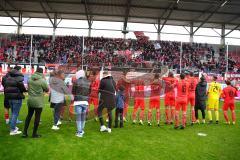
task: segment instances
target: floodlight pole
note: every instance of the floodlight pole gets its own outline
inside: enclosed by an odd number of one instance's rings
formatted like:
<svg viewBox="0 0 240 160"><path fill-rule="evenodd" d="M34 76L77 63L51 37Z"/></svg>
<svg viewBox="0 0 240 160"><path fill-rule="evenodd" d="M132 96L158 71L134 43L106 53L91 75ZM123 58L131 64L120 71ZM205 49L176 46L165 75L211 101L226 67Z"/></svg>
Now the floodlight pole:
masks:
<svg viewBox="0 0 240 160"><path fill-rule="evenodd" d="M228 66L229 66L228 62L229 54L229 50L228 46L229 47L227 42L226 49L226 75L228 72Z"/></svg>
<svg viewBox="0 0 240 160"><path fill-rule="evenodd" d="M84 60L83 62L84 56L84 44L85 46L84 41L84 36L81 38L83 39L82 46L82 71L83 69L83 64Z"/></svg>
<svg viewBox="0 0 240 160"><path fill-rule="evenodd" d="M180 75L182 72L182 42L181 40L180 53Z"/></svg>
<svg viewBox="0 0 240 160"><path fill-rule="evenodd" d="M32 59L31 61L32 57L33 45L32 46L33 40L33 35L31 33L31 40L30 44L31 42L30 51L30 59L29 60L30 64L29 62L30 66L30 74L32 70L32 68L31 63L32 65Z"/></svg>

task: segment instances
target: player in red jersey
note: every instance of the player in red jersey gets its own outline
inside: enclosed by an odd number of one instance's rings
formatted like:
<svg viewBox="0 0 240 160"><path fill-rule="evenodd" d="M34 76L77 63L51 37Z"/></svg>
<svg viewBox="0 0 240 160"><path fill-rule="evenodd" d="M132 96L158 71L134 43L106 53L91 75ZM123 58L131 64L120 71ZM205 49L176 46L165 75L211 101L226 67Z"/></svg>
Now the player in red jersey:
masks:
<svg viewBox="0 0 240 160"><path fill-rule="evenodd" d="M160 126L160 98L161 88L162 84L161 86L161 81L159 79L159 74L155 74L153 79L150 85L151 87L151 92L149 104L148 117L148 125L151 126L152 116L152 109L156 109L156 115L157 125Z"/></svg>
<svg viewBox="0 0 240 160"><path fill-rule="evenodd" d="M129 97L131 86L131 81L126 78L127 72L128 71L125 71L124 70L123 75L119 81L117 83L117 88L120 88L118 87L123 86L125 88L124 93L125 98L125 102L123 114L123 120L126 121L127 121L127 118L126 118L128 110L129 102Z"/></svg>
<svg viewBox="0 0 240 160"><path fill-rule="evenodd" d="M139 124L143 125L144 115L145 106L144 95L144 81L139 79L132 82L135 84L134 101L134 107L132 116L133 122L134 125L136 122L136 114L139 108L141 109L139 121Z"/></svg>
<svg viewBox="0 0 240 160"><path fill-rule="evenodd" d="M165 112L166 120L166 124L172 124L174 120L175 110L175 91L174 91L177 80L174 76L172 72L169 72L168 77L164 77L162 78L165 83Z"/></svg>
<svg viewBox="0 0 240 160"><path fill-rule="evenodd" d="M188 82L185 78L185 75L183 74L180 75L180 79L177 83L177 94L176 103L175 120L175 127L173 128L178 129L179 127L179 113L181 109L182 111L182 126L179 128L184 129L186 126L186 116L188 100L189 83Z"/></svg>
<svg viewBox="0 0 240 160"><path fill-rule="evenodd" d="M196 88L198 81L199 80L195 77L194 76L193 72L190 72L190 76L187 80L189 83L189 88L188 101L189 105L190 103L191 109L191 120L192 124L195 123L196 120L195 115L195 108L194 110L195 106L194 108L195 104L195 94Z"/></svg>
<svg viewBox="0 0 240 160"><path fill-rule="evenodd" d="M96 117L95 118L96 122L98 120L97 116L98 116L97 110L98 106L98 90L100 83L99 74L98 76L96 71L93 71L90 77L89 78L91 83L90 88L91 86L91 91L89 97L89 107L92 103L94 107L94 112Z"/></svg>
<svg viewBox="0 0 240 160"><path fill-rule="evenodd" d="M223 107L224 117L226 121L227 124L231 124L230 123L228 116L228 109L230 109L232 114L232 123L235 124L236 122L235 105L234 101L235 97L236 95L237 97L237 89L232 86L231 87L231 82L227 80L227 82L226 80L227 87L223 89L223 91L221 95L222 98L224 98L224 102Z"/></svg>

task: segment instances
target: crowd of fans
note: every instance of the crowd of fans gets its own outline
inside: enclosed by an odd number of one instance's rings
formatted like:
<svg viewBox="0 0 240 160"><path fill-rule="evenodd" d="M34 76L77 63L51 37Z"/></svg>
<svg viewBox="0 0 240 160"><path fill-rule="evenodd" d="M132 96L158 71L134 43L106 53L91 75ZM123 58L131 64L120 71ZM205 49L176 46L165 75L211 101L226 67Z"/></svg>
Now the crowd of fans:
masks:
<svg viewBox="0 0 240 160"><path fill-rule="evenodd" d="M47 36L33 35L32 47L33 53L31 57L31 63L49 63L72 64L76 64L80 65L83 63L90 66L100 66L104 64L106 65L123 66L127 65L136 66L151 62L152 63L158 66L167 66L172 69L180 69L180 58L181 44L180 42L160 41L141 41L129 39L126 40L117 38L118 39L99 37L84 37L84 48L83 45L83 37L71 36L56 37L55 41L53 41L51 36ZM226 64L225 55L223 49L216 50L211 46L207 44L193 43L182 43L182 68L187 69L198 69L207 72L218 72L220 73L226 70ZM31 35L11 35L9 38L0 38L0 62L17 63L30 63ZM229 61L229 70L232 71L240 72L239 67L240 62L230 58Z"/></svg>

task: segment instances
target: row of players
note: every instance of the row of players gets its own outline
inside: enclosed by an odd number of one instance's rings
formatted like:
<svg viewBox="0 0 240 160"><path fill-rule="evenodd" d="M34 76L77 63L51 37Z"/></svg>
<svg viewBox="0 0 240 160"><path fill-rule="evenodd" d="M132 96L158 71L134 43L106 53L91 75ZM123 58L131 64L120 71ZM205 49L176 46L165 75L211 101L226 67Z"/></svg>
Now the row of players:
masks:
<svg viewBox="0 0 240 160"><path fill-rule="evenodd" d="M210 84L207 91L207 83L203 75L200 79L191 72L189 75L181 74L179 80L175 78L172 72L170 72L167 77L162 77L161 78L159 74L155 74L150 83L151 88L151 92L150 96L148 114L148 125L151 126L152 118L152 110L156 109L156 115L157 125L160 126L160 95L163 88L163 84L165 84L164 91L165 96L164 101L165 110L166 124L173 124L175 121L175 129L180 127L179 123L180 111L182 111L182 123L181 127L182 129L186 127L187 107L190 103L191 117L191 124L199 123L198 114L198 110L200 110L202 114L202 123L205 123L205 110L207 105L209 123L213 123L212 112L214 111L217 125L219 122L219 98L224 98L224 103L223 107L224 115L227 124L230 124L227 111L230 108L232 115L232 122L234 125L236 121L234 99L237 94L237 88L231 85L230 81L226 80L227 87L222 90L220 83L217 82L217 77L214 75L213 80ZM124 72L122 77L117 83L117 88L124 87L124 98L125 102L123 112L123 120L127 121L126 117L127 117L129 102L129 96L132 83L135 89L134 94L134 106L132 116L133 124L137 123L136 122L138 109L140 109L139 124L143 125L144 116L145 108L145 92L144 81L140 79L130 81L127 77L127 72ZM91 77L91 91L90 95L89 104L94 104L95 113L97 116L98 98L98 94L99 82L100 81L96 80L96 73L93 73L95 76ZM176 89L177 95L175 92Z"/></svg>

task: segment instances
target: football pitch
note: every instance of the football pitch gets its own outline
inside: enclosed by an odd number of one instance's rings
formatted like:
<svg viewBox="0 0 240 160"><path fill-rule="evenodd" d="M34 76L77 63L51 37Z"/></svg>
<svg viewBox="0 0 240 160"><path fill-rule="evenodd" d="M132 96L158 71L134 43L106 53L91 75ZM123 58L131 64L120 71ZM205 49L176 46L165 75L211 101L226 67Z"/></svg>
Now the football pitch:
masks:
<svg viewBox="0 0 240 160"><path fill-rule="evenodd" d="M174 130L172 125L164 126L164 110L161 110L161 127L158 127L155 122L150 128L145 121L144 126L134 125L129 121L124 124L124 128L118 129L113 128L111 133L99 133L99 123L91 119L87 121L85 131L86 132L83 138L75 137L76 127L74 122L65 121L60 127L60 130L56 131L51 130L53 118L51 109L48 104L46 96L46 104L42 114L41 123L39 127L39 133L43 138L35 139L30 138L24 139L20 135L14 136L9 136L9 127L4 123L3 104L3 95L0 95L0 160L36 160L34 159L45 160L98 160L169 160L173 159L194 160L238 160L240 156L240 103L237 103L237 125L225 125L222 112L220 112L220 124L202 124L191 126L189 124L185 130ZM25 100L20 113L20 119L25 120L27 113L26 101ZM29 136L32 132L33 119L29 128ZM18 127L23 131L23 124L19 124ZM198 133L203 133L207 136L199 136ZM132 107L132 100L129 106ZM148 115L146 111L145 117ZM162 104L161 109L164 109Z"/></svg>

